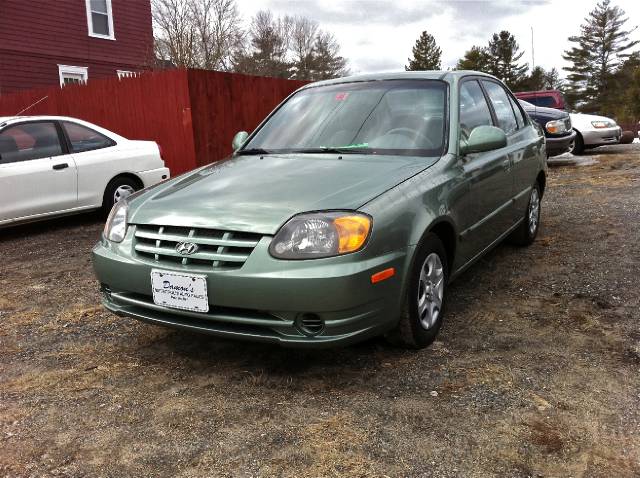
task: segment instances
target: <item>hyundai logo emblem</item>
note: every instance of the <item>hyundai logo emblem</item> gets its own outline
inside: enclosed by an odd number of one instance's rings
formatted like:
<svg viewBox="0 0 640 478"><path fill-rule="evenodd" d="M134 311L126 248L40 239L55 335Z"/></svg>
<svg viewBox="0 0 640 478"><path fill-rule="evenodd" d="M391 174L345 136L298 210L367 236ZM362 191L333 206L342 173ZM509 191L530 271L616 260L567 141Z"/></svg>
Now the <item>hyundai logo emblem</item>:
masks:
<svg viewBox="0 0 640 478"><path fill-rule="evenodd" d="M184 255L190 255L196 253L198 250L198 245L193 243L187 242L180 242L176 245L175 249L179 254Z"/></svg>

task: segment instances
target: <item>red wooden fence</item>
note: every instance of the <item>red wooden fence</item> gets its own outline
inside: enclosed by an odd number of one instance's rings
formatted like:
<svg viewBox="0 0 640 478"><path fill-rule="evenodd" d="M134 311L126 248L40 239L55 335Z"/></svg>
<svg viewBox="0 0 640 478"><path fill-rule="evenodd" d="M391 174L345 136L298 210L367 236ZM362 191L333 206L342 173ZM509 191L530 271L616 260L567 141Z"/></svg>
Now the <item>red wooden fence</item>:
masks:
<svg viewBox="0 0 640 478"><path fill-rule="evenodd" d="M231 142L235 133L242 130L250 132L289 94L308 82L243 75L202 70L188 70L188 79L195 145L198 165L205 164L221 159L232 152Z"/></svg>
<svg viewBox="0 0 640 478"><path fill-rule="evenodd" d="M92 80L87 84L31 90L0 96L0 116L10 116L43 98L48 97L23 113L27 115L62 115L75 117L95 123L130 139L155 140L162 148L164 160L174 176L203 164L222 159L231 152L231 142L234 134L241 130L251 131L281 100L304 83L295 81L200 70L169 70L169 71L145 73L135 78Z"/></svg>

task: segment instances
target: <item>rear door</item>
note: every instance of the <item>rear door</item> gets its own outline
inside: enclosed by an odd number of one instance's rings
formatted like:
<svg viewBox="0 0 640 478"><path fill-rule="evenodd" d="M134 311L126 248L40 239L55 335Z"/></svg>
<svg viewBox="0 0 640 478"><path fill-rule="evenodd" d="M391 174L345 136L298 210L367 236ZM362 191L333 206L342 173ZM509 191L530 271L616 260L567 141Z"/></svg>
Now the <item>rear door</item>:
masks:
<svg viewBox="0 0 640 478"><path fill-rule="evenodd" d="M9 125L0 132L0 221L23 218L62 211L76 207L77 203L77 180L75 164L72 157L67 154L66 146L63 142L60 127L55 121L30 121Z"/></svg>
<svg viewBox="0 0 640 478"><path fill-rule="evenodd" d="M513 184L509 154L509 147L496 150L466 155L461 161L464 178L468 185L467 203L462 209L463 216L461 250L468 261L494 242L502 234L507 230L511 222L513 205L511 203ZM468 137L475 127L483 125L497 125L496 120L486 96L477 79L465 79L460 85L460 132L463 137Z"/></svg>

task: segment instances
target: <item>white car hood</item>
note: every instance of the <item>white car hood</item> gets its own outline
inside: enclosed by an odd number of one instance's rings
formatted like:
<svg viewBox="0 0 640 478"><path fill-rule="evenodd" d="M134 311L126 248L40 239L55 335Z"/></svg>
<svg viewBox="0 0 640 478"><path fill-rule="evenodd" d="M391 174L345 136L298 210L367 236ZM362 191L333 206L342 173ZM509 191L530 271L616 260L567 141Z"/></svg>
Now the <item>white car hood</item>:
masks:
<svg viewBox="0 0 640 478"><path fill-rule="evenodd" d="M570 116L573 127L579 130L584 129L594 129L591 123L593 121L605 121L612 122L614 126L611 127L617 127L617 123L613 119L606 117L597 115L593 115L580 113L570 113Z"/></svg>

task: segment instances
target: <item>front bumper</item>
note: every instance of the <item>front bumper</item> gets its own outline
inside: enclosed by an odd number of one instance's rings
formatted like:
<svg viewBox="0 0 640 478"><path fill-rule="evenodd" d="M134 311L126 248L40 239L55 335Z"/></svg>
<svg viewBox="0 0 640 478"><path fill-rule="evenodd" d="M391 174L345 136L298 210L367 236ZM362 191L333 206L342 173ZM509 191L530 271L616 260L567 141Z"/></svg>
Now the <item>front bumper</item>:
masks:
<svg viewBox="0 0 640 478"><path fill-rule="evenodd" d="M558 137L546 137L546 148L548 156L550 157L559 155L569 151L570 147L574 140L576 136L576 132L572 130L569 135Z"/></svg>
<svg viewBox="0 0 640 478"><path fill-rule="evenodd" d="M103 240L93 249L93 265L102 288L104 306L116 314L135 318L146 322L223 337L268 342L297 347L323 347L353 343L386 332L396 325L402 305L404 273L412 256L413 247L391 252L372 258L358 257L362 252L333 258L301 261L285 261L273 259L268 253L269 237L263 237L241 269L206 273L210 312L202 313L172 309L154 304L151 292L150 272L153 268L203 274L201 269L193 270L179 264L162 265L137 257L131 246L131 230L127 237L120 246ZM378 284L371 284L371 275L390 267L395 267L395 276ZM323 325L320 332L312 334L304 327L304 319L311 316L319 318Z"/></svg>
<svg viewBox="0 0 640 478"><path fill-rule="evenodd" d="M612 144L618 144L623 130L618 126L612 128L594 129L579 131L582 135L585 146L598 146Z"/></svg>

